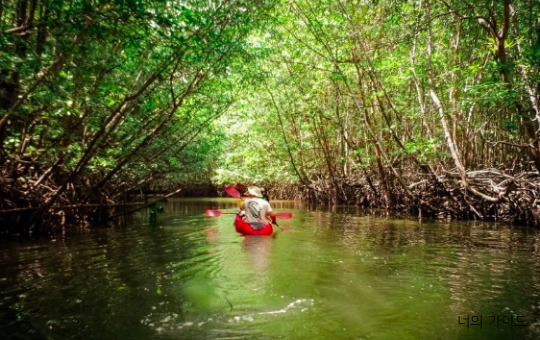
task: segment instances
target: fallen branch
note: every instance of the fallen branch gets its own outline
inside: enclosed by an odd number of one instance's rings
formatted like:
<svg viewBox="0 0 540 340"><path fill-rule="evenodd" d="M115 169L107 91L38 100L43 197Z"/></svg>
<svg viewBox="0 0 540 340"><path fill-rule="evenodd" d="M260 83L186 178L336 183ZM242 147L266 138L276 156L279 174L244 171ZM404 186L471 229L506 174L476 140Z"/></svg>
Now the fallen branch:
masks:
<svg viewBox="0 0 540 340"><path fill-rule="evenodd" d="M139 210L144 209L155 204L165 200L170 197L180 192L183 189L179 189L155 201L149 203L137 208L111 216L104 220L104 221L108 221L113 219L119 217L135 212Z"/></svg>
<svg viewBox="0 0 540 340"><path fill-rule="evenodd" d="M128 202L126 203L114 203L92 204L76 204L68 205L52 206L48 209L71 209L75 208L94 207L106 206L110 207L123 206L144 205L144 202ZM15 212L29 211L38 209L40 207L26 207L24 208L16 208L4 210L0 211L0 214Z"/></svg>

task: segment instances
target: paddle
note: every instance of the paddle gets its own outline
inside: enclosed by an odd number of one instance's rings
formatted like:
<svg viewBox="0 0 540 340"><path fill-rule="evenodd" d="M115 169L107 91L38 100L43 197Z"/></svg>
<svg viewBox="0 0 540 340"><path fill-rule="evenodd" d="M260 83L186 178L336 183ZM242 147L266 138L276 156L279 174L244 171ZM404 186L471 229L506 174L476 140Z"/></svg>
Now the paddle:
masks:
<svg viewBox="0 0 540 340"><path fill-rule="evenodd" d="M236 198L241 198L241 194L234 187L229 185L229 186L226 187L225 190L229 196Z"/></svg>
<svg viewBox="0 0 540 340"><path fill-rule="evenodd" d="M232 214L230 215L235 215L238 213L230 212L224 212L220 210L215 210L209 209L207 210L206 211L206 215L212 217L218 217L223 215L227 215ZM285 219L292 219L293 215L289 212L279 212L277 213L276 214L276 218Z"/></svg>

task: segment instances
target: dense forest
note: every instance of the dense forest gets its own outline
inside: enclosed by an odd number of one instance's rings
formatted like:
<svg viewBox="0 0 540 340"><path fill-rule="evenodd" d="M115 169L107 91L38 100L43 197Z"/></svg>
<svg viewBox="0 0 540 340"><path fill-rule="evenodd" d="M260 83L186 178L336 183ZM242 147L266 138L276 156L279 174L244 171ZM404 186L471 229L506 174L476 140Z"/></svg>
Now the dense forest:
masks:
<svg viewBox="0 0 540 340"><path fill-rule="evenodd" d="M308 1L243 0L167 1L119 0L0 0L0 227L2 234L56 232L68 225L104 222L117 214L113 206L136 200L135 194L152 190L171 194L198 183L205 186L240 182L265 184L273 197L297 198L316 203L347 204L401 211L427 216L502 220L539 225L540 117L540 2L531 0L358 0Z"/></svg>

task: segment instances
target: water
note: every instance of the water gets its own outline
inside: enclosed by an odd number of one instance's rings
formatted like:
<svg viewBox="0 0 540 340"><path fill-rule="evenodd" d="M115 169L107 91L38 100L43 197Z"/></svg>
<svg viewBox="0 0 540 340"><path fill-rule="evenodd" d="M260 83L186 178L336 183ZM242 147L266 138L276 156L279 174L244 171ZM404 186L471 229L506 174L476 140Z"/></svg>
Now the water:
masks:
<svg viewBox="0 0 540 340"><path fill-rule="evenodd" d="M166 205L166 212L158 216L157 226L150 226L145 216L136 216L132 225L121 228L93 231L54 241L0 243L0 338L7 339L322 339L540 339L540 234L534 229L485 223L402 220L370 216L364 212L345 208L332 212L295 209L293 203L275 202L273 207L293 212L295 219L281 222L286 232L277 231L273 237L241 237L234 232L231 215L214 218L203 216L206 208L233 209L237 203L230 199L214 200L173 200ZM482 327L457 323L467 316L482 316ZM519 316L525 326L505 324L495 318Z"/></svg>

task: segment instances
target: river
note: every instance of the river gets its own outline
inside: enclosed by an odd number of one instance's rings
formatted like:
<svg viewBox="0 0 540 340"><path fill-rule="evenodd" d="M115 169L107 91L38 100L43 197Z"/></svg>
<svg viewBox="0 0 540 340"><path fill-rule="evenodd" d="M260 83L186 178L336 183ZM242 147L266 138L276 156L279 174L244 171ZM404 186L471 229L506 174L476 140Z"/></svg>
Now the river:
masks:
<svg viewBox="0 0 540 340"><path fill-rule="evenodd" d="M236 202L232 199L174 199L164 204L165 212L158 215L157 224L151 225L146 215L138 214L128 226L88 231L50 241L0 241L0 338L5 339L320 339L382 340L411 339L540 339L540 235L537 229L484 222L455 222L390 218L351 208L309 210L291 202L272 202L276 210L293 212L294 218L281 223L285 231L276 230L273 236L240 237L232 227L233 214L211 219L203 214L207 208L235 210Z"/></svg>

